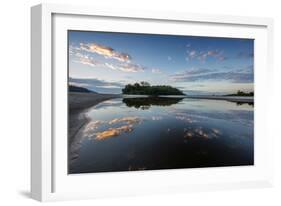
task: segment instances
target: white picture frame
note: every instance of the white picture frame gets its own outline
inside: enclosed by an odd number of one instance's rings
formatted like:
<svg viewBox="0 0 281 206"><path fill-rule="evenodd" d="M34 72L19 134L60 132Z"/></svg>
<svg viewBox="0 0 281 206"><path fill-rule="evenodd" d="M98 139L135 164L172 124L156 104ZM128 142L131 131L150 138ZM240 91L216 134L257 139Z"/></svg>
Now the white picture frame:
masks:
<svg viewBox="0 0 281 206"><path fill-rule="evenodd" d="M246 17L165 12L139 11L89 7L51 4L41 4L31 8L31 68L32 78L31 92L32 96L31 103L32 112L31 119L31 197L40 201L46 201L76 199L143 194L197 191L207 191L217 189L230 189L254 187L267 187L273 185L273 137L269 129L269 124L267 120L267 110L271 104L269 91L272 86L271 81L273 75L273 20L268 18ZM259 58L255 58L255 166L249 167L242 167L191 169L135 172L126 172L118 173L77 175L71 178L65 173L67 165L62 164L66 156L63 146L64 142L56 139L58 134L65 135L60 126L66 125L65 113L59 113L59 107L64 111L66 100L64 89L66 85L65 66L66 62L62 60L57 60L64 51L67 45L63 43L57 44L56 39L62 42L67 29L76 28L88 30L95 28L113 31L124 31L128 25L133 25L135 20L139 23L138 27L132 27L134 32L158 32L153 29L153 22L163 24L163 28L160 33L169 33L168 29L164 29L166 23L175 28L174 34L181 33L185 34L185 30L181 28L187 25L201 25L193 35L205 33L206 36L253 37L258 40L255 52ZM96 18L107 20L103 22L88 25ZM115 20L122 21L121 27L117 29L114 23ZM260 135L267 138L259 138Z"/></svg>

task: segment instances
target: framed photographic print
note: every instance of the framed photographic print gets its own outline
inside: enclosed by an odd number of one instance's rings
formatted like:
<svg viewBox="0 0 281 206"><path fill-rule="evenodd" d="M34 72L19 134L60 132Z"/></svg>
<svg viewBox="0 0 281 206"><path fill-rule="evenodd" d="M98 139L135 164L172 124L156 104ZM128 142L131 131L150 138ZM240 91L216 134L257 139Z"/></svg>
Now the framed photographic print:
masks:
<svg viewBox="0 0 281 206"><path fill-rule="evenodd" d="M267 18L240 17L139 11L131 11L47 4L43 4L32 8L32 144L31 158L32 166L31 194L33 198L42 201L156 193L252 187L272 186L272 137L269 130L267 112L271 102L269 93L272 75L272 20Z"/></svg>

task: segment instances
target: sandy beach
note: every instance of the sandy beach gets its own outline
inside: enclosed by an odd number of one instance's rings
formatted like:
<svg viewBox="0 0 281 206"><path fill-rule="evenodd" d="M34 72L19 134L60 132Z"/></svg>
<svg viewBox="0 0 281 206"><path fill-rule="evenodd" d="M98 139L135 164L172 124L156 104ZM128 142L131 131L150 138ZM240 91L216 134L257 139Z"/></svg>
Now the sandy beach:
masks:
<svg viewBox="0 0 281 206"><path fill-rule="evenodd" d="M74 92L70 92L68 102L69 100L69 109L72 110L79 110L88 108L97 104L101 102L109 99L121 97L121 95L115 94L107 94L89 93L84 93Z"/></svg>

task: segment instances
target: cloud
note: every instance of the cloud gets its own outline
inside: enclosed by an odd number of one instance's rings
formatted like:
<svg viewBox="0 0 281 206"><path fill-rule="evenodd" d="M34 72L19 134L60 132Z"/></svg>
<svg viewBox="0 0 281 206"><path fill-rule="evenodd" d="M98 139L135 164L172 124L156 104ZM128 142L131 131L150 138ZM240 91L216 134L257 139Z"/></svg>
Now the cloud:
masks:
<svg viewBox="0 0 281 206"><path fill-rule="evenodd" d="M180 76L184 74L186 76L195 75L199 74L212 72L213 71L208 69L202 68L193 68L186 70L182 73L178 73L178 76Z"/></svg>
<svg viewBox="0 0 281 206"><path fill-rule="evenodd" d="M130 72L140 72L144 71L145 67L141 66L142 65L132 63L131 60L132 59L130 55L124 53L120 53L109 47L102 46L95 44L85 44L81 43L79 47L70 46L69 51L69 55L74 56L73 62L79 63L90 66L91 67L105 68L117 71ZM106 58L111 58L119 61L116 62L112 61L114 62L99 61L95 59L91 56L91 53L96 53L102 55Z"/></svg>
<svg viewBox="0 0 281 206"><path fill-rule="evenodd" d="M145 68L142 66L137 64L127 63L117 64L105 63L105 65L106 67L111 69L113 70L117 70L125 72L140 72L144 71Z"/></svg>
<svg viewBox="0 0 281 206"><path fill-rule="evenodd" d="M89 44L80 43L80 49L85 51L95 53L103 56L106 58L110 58L115 59L122 62L130 62L132 58L129 54L121 52L119 52L110 47L102 45L101 45L94 43L87 43Z"/></svg>
<svg viewBox="0 0 281 206"><path fill-rule="evenodd" d="M140 72L144 71L145 68L142 66L137 64L129 63L113 63L101 62L97 60L96 60L92 57L78 53L74 55L79 58L72 61L78 63L79 63L90 66L91 67L105 68L106 68L117 71L130 72Z"/></svg>
<svg viewBox="0 0 281 206"><path fill-rule="evenodd" d="M84 87L84 88L92 86L90 84L84 83L70 82L69 81L69 85L71 85L79 87Z"/></svg>
<svg viewBox="0 0 281 206"><path fill-rule="evenodd" d="M81 52L74 47L70 47L69 52L69 53L71 56L75 56L76 58L73 60L71 61L78 63L79 63L93 67L99 66L103 65L100 61L96 60L92 57L86 54L81 53Z"/></svg>
<svg viewBox="0 0 281 206"><path fill-rule="evenodd" d="M114 70L119 70L119 67L118 67L113 64L107 63L105 63L105 65L106 67L111 69Z"/></svg>
<svg viewBox="0 0 281 206"><path fill-rule="evenodd" d="M80 57L79 58L78 60L74 60L74 62L76 62L86 65L93 67L100 66L103 64L99 62L100 61L95 60L91 57L85 55Z"/></svg>
<svg viewBox="0 0 281 206"><path fill-rule="evenodd" d="M69 55L75 55L81 51L82 50L78 47L73 46L75 45L69 45Z"/></svg>
<svg viewBox="0 0 281 206"><path fill-rule="evenodd" d="M167 57L168 61L171 61L173 59L171 58L173 57L169 56Z"/></svg>
<svg viewBox="0 0 281 206"><path fill-rule="evenodd" d="M228 59L228 57L224 56L219 56L218 59L219 61L223 61Z"/></svg>
<svg viewBox="0 0 281 206"><path fill-rule="evenodd" d="M235 83L252 83L253 81L254 76L253 74L253 70L249 70L249 68L245 68L247 69L234 70L230 71L221 71L215 70L217 71L213 71L206 69L194 69L183 71L185 72L175 74L171 76L174 81L190 82L201 81L227 81Z"/></svg>
<svg viewBox="0 0 281 206"><path fill-rule="evenodd" d="M197 51L196 50L192 50L187 52L188 54L188 58L191 58L192 59L196 57L197 55Z"/></svg>
<svg viewBox="0 0 281 206"><path fill-rule="evenodd" d="M223 80L232 82L237 83L249 83L253 82L253 75L249 73L243 74L245 73L233 72L219 72L215 73L203 74L192 76L187 76L179 77L175 78L178 80L187 81L204 81L208 80L215 81L221 81Z"/></svg>
<svg viewBox="0 0 281 206"><path fill-rule="evenodd" d="M128 72L140 72L144 71L145 68L142 66L137 64L127 63L128 64L123 64L119 66L119 68L121 71Z"/></svg>
<svg viewBox="0 0 281 206"><path fill-rule="evenodd" d="M208 58L212 58L217 60L222 61L226 60L227 58L228 57L224 56L224 52L219 50L212 50L204 51L190 50L188 48L186 59L187 61L196 59L197 60L202 61L200 62L205 62Z"/></svg>
<svg viewBox="0 0 281 206"><path fill-rule="evenodd" d="M237 54L237 58L247 59L252 58L254 57L254 53L252 52L246 52L242 51Z"/></svg>
<svg viewBox="0 0 281 206"><path fill-rule="evenodd" d="M244 68L236 70L237 72L242 73L253 73L253 65L248 65L250 66L247 66Z"/></svg>
<svg viewBox="0 0 281 206"><path fill-rule="evenodd" d="M162 73L160 69L157 68L153 68L151 71L152 73L157 74L161 74Z"/></svg>

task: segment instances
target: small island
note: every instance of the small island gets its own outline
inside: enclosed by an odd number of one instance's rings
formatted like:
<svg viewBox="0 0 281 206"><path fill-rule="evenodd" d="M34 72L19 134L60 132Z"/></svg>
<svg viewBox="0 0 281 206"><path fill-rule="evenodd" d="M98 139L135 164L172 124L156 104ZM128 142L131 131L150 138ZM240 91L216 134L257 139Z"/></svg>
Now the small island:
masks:
<svg viewBox="0 0 281 206"><path fill-rule="evenodd" d="M151 85L147 82L142 82L133 84L128 84L122 89L122 93L124 94L133 95L149 95L153 96L166 95L185 95L183 92L178 89L168 85Z"/></svg>

